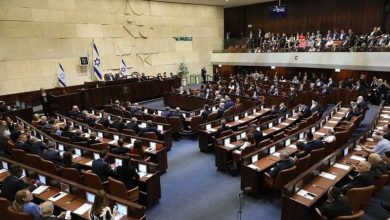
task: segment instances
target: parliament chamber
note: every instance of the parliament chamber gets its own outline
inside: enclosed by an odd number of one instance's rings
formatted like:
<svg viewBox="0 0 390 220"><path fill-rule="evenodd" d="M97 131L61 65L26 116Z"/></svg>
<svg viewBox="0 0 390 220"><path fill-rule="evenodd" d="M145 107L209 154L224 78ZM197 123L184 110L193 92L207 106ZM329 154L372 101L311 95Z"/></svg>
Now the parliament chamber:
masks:
<svg viewBox="0 0 390 220"><path fill-rule="evenodd" d="M332 0L324 1L292 0L160 0L5 0L0 3L0 220L88 219L93 220L159 219L163 220L296 219L354 219L373 220L390 219L390 80L390 0Z"/></svg>

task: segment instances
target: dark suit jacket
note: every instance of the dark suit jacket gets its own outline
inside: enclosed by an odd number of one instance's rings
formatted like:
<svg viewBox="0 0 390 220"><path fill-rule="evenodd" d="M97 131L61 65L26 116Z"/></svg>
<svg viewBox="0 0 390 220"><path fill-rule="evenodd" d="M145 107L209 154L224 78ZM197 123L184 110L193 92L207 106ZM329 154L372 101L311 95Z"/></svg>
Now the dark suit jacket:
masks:
<svg viewBox="0 0 390 220"><path fill-rule="evenodd" d="M16 148L21 149L27 152L30 147L27 143L25 143L17 141L15 144Z"/></svg>
<svg viewBox="0 0 390 220"><path fill-rule="evenodd" d="M89 118L85 120L85 123L89 125L90 127L94 127L96 124L95 120L91 118Z"/></svg>
<svg viewBox="0 0 390 220"><path fill-rule="evenodd" d="M306 118L310 117L312 112L311 111L309 107L306 107L302 112L301 110L302 116L301 114L301 118Z"/></svg>
<svg viewBox="0 0 390 220"><path fill-rule="evenodd" d="M116 177L116 173L111 168L109 164L100 158L101 159L93 160L92 164L92 168L93 172L94 173L100 177L101 181L106 181L109 176L114 178Z"/></svg>
<svg viewBox="0 0 390 220"><path fill-rule="evenodd" d="M27 148L27 153L39 155L42 155L42 153L45 149L46 147L41 141L37 141L39 142L36 142L30 145L28 149Z"/></svg>
<svg viewBox="0 0 390 220"><path fill-rule="evenodd" d="M386 133L383 135L384 138L390 141L390 131Z"/></svg>
<svg viewBox="0 0 390 220"><path fill-rule="evenodd" d="M118 180L122 181L126 186L128 190L129 189L136 187L138 184L139 176L137 172L136 172L134 168L128 165L127 166L123 165L125 166L121 166L117 167L117 170Z"/></svg>
<svg viewBox="0 0 390 220"><path fill-rule="evenodd" d="M225 113L225 109L219 108L217 112L217 119L224 117L223 116L224 111Z"/></svg>
<svg viewBox="0 0 390 220"><path fill-rule="evenodd" d="M204 110L201 115L204 121L205 120L206 121L209 115L210 113L211 115L211 110Z"/></svg>
<svg viewBox="0 0 390 220"><path fill-rule="evenodd" d="M14 141L15 142L16 142L21 133L19 130L15 129L14 128L11 132L10 137L10 139Z"/></svg>
<svg viewBox="0 0 390 220"><path fill-rule="evenodd" d="M139 134L140 137L143 133L150 132L152 132L156 134L159 140L162 140L163 138L163 137L159 131L158 132L157 128L153 127L145 127L147 128L142 128Z"/></svg>
<svg viewBox="0 0 390 220"><path fill-rule="evenodd" d="M261 131L258 131L256 130L253 135L256 143L256 145L265 139L264 138L264 137Z"/></svg>
<svg viewBox="0 0 390 220"><path fill-rule="evenodd" d="M62 162L62 158L60 154L59 155L59 151L56 151L51 148L48 149L42 153L42 158L46 160L50 161L56 164L57 164Z"/></svg>
<svg viewBox="0 0 390 220"><path fill-rule="evenodd" d="M371 172L373 172L376 179L380 178L382 175L387 173L388 169L385 163L381 162L375 166L372 166L371 168Z"/></svg>
<svg viewBox="0 0 390 220"><path fill-rule="evenodd" d="M340 199L342 200L335 200L331 203L330 203L326 201L320 210L321 210L321 214L327 217L327 219L331 220L339 216L344 216L351 215L352 213L352 211L348 197L345 196Z"/></svg>
<svg viewBox="0 0 390 220"><path fill-rule="evenodd" d="M112 148L111 151L112 153L117 154L124 154L129 153L129 149L125 147L114 147L116 148Z"/></svg>
<svg viewBox="0 0 390 220"><path fill-rule="evenodd" d="M363 101L364 102L358 103L357 107L361 110L364 111L369 109L368 104L367 103Z"/></svg>
<svg viewBox="0 0 390 220"><path fill-rule="evenodd" d="M135 131L137 133L141 132L140 131L140 129L137 123L135 123L129 122L131 123L127 123L127 129L131 129Z"/></svg>
<svg viewBox="0 0 390 220"><path fill-rule="evenodd" d="M103 117L99 119L98 123L102 124L105 128L108 128L110 124L110 121L106 118Z"/></svg>
<svg viewBox="0 0 390 220"><path fill-rule="evenodd" d="M276 177L279 172L285 169L286 169L290 168L294 166L294 164L291 158L290 158L286 160L282 160L279 162L272 168L271 169L269 173L270 176L274 178Z"/></svg>
<svg viewBox="0 0 390 220"><path fill-rule="evenodd" d="M232 129L228 126L221 126L216 132L214 137L217 138L219 138L220 134L224 131L230 130Z"/></svg>
<svg viewBox="0 0 390 220"><path fill-rule="evenodd" d="M375 182L375 177L374 172L370 171L364 173L360 173L356 176L345 186L341 189L344 194L349 190L353 188L357 188L364 187L371 185L373 185Z"/></svg>
<svg viewBox="0 0 390 220"><path fill-rule="evenodd" d="M307 142L305 145L305 150L308 154L309 153L313 150L319 149L323 147L324 147L324 146L320 140L312 140L314 141Z"/></svg>
<svg viewBox="0 0 390 220"><path fill-rule="evenodd" d="M27 188L27 184L22 180L18 178L15 176L8 176L3 182L1 189L1 197L3 197L9 200L10 201L14 201L16 192L22 189L23 189Z"/></svg>
<svg viewBox="0 0 390 220"><path fill-rule="evenodd" d="M115 121L114 121L112 125L112 127L118 130L118 131L122 131L125 127L126 128L125 124L121 121L117 121L119 120Z"/></svg>
<svg viewBox="0 0 390 220"><path fill-rule="evenodd" d="M71 142L71 143L78 142L85 142L89 140L87 138L75 135L73 137L72 135Z"/></svg>
<svg viewBox="0 0 390 220"><path fill-rule="evenodd" d="M93 144L101 143L101 142L95 139L96 140L88 140L87 142L87 146L89 146Z"/></svg>
<svg viewBox="0 0 390 220"><path fill-rule="evenodd" d="M67 137L71 139L75 134L73 132L67 131L62 131L61 134L62 137Z"/></svg>
<svg viewBox="0 0 390 220"><path fill-rule="evenodd" d="M169 110L167 111L165 110L161 112L161 116L164 117L168 118L169 117L171 116L171 112Z"/></svg>

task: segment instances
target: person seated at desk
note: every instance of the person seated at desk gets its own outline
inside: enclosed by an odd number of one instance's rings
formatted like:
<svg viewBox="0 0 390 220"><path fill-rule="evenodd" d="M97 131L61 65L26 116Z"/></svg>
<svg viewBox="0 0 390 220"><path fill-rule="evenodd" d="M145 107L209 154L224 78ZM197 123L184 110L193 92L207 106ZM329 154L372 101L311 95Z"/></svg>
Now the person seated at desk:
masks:
<svg viewBox="0 0 390 220"><path fill-rule="evenodd" d="M279 111L277 106L276 105L272 105L271 108L270 112L269 110L269 115L272 116L274 116L279 115Z"/></svg>
<svg viewBox="0 0 390 220"><path fill-rule="evenodd" d="M352 211L350 203L348 197L342 195L341 191L335 187L331 187L328 191L327 194L328 198L327 200L319 210L321 214L330 220L334 219L339 216L345 216L352 215Z"/></svg>
<svg viewBox="0 0 390 220"><path fill-rule="evenodd" d="M116 169L118 180L122 182L126 185L127 189L131 189L137 186L138 186L139 175L138 174L135 169L135 167L131 165L131 161L130 156L129 156L122 160L122 166L118 166Z"/></svg>
<svg viewBox="0 0 390 220"><path fill-rule="evenodd" d="M380 178L383 174L386 174L388 170L386 165L382 160L379 154L373 153L371 153L368 157L367 161L371 164L371 172L373 172L376 179Z"/></svg>
<svg viewBox="0 0 390 220"><path fill-rule="evenodd" d="M323 87L321 91L321 95L325 96L330 95L331 91L327 85L323 85Z"/></svg>
<svg viewBox="0 0 390 220"><path fill-rule="evenodd" d="M362 145L362 149L370 153L376 153L383 157L385 156L385 152L390 151L390 141L386 139L384 139L382 133L378 132L375 132L372 136L373 139L376 144L373 146Z"/></svg>
<svg viewBox="0 0 390 220"><path fill-rule="evenodd" d="M77 105L75 105L73 106L71 111L69 111L67 115L72 118L81 118L82 116L82 114L79 109Z"/></svg>
<svg viewBox="0 0 390 220"><path fill-rule="evenodd" d="M209 115L212 112L209 106L210 105L205 104L204 107L204 109L201 114L203 120L206 121Z"/></svg>
<svg viewBox="0 0 390 220"><path fill-rule="evenodd" d="M48 147L40 140L34 137L30 137L28 141L28 147L26 152L32 154L33 154L41 156L43 151Z"/></svg>
<svg viewBox="0 0 390 220"><path fill-rule="evenodd" d="M298 116L299 118L297 119L297 123L298 122L303 119L309 118L310 117L312 113L309 107L303 104L300 107L301 110L298 112Z"/></svg>
<svg viewBox="0 0 390 220"><path fill-rule="evenodd" d="M140 129L137 122L137 118L136 117L132 117L129 123L127 123L126 128L129 129L133 130L134 132L138 134L140 131Z"/></svg>
<svg viewBox="0 0 390 220"><path fill-rule="evenodd" d="M58 164L62 162L63 159L58 150L56 150L56 143L52 141L50 141L49 144L48 149L43 152L42 154L42 158L49 161L53 162L54 164Z"/></svg>
<svg viewBox="0 0 390 220"><path fill-rule="evenodd" d="M365 111L369 109L368 104L369 103L365 102L363 96L358 96L357 100L356 104L357 102L357 106L361 111Z"/></svg>
<svg viewBox="0 0 390 220"><path fill-rule="evenodd" d="M96 132L91 132L90 135L89 140L87 142L87 146L94 145L92 144L102 143L97 139L97 135Z"/></svg>
<svg viewBox="0 0 390 220"><path fill-rule="evenodd" d="M92 172L99 176L102 182L103 182L107 181L108 177L112 177L115 178L116 176L116 174L114 170L112 170L110 164L106 162L107 156L107 151L105 150L103 150L99 152L99 158L92 161Z"/></svg>
<svg viewBox="0 0 390 220"><path fill-rule="evenodd" d="M99 190L97 194L95 196L94 201L91 208L89 209L88 214L90 220L110 220L114 219L118 212L115 209L113 213L110 208L109 205L110 205L109 201L107 197L107 193L103 190Z"/></svg>
<svg viewBox="0 0 390 220"><path fill-rule="evenodd" d="M62 132L61 131L61 136L64 137L68 137L70 140L74 134L75 133L71 132L71 126L68 124L66 124Z"/></svg>
<svg viewBox="0 0 390 220"><path fill-rule="evenodd" d="M268 94L273 95L275 92L275 86L273 85L272 84L270 88L267 92Z"/></svg>
<svg viewBox="0 0 390 220"><path fill-rule="evenodd" d="M48 122L49 123L47 123L43 126L43 130L46 132L50 132L54 130L55 128L55 120L54 118L50 118Z"/></svg>
<svg viewBox="0 0 390 220"><path fill-rule="evenodd" d="M124 145L124 141L121 137L117 142L117 147L115 147L111 148L111 152L114 154L119 154L123 155L124 154L129 153L129 149L123 146Z"/></svg>
<svg viewBox="0 0 390 220"><path fill-rule="evenodd" d="M73 155L71 151L66 151L63 153L62 166L65 168L73 168L78 170L79 171L81 170L81 166L73 162Z"/></svg>
<svg viewBox="0 0 390 220"><path fill-rule="evenodd" d="M225 107L225 103L221 103L220 102L219 107L217 111L217 119L218 119L222 118L224 113L226 109Z"/></svg>
<svg viewBox="0 0 390 220"><path fill-rule="evenodd" d="M112 127L116 129L120 132L127 127L126 126L122 121L124 119L120 116L118 116L115 121L111 124Z"/></svg>
<svg viewBox="0 0 390 220"><path fill-rule="evenodd" d="M138 103L134 103L134 104L130 109L130 113L132 114L139 113L137 114L142 114L142 106Z"/></svg>
<svg viewBox="0 0 390 220"><path fill-rule="evenodd" d="M160 130L159 132L155 126L154 128L154 125L152 121L150 120L148 120L146 124L146 127L141 129L141 131L137 134L140 136L141 136L145 133L148 132L152 132L156 134L159 140L163 140L163 136L161 135Z"/></svg>
<svg viewBox="0 0 390 220"><path fill-rule="evenodd" d="M145 75L145 73L142 73L140 79L140 81L146 81L148 79Z"/></svg>
<svg viewBox="0 0 390 220"><path fill-rule="evenodd" d="M291 100L295 99L297 95L295 91L295 89L296 88L292 87L291 86L290 91L287 96L288 99Z"/></svg>
<svg viewBox="0 0 390 220"><path fill-rule="evenodd" d="M58 220L63 219L70 220L71 218L71 216L70 216L67 218L65 218L66 214L66 212L61 212L60 215L57 216L53 215L54 211L54 207L53 202L49 201L44 201L40 206L41 217L40 220Z"/></svg>
<svg viewBox="0 0 390 220"><path fill-rule="evenodd" d="M22 189L17 192L15 196L15 201L13 205L15 211L30 214L33 216L34 220L39 220L41 216L40 209L39 205L36 204L32 202L33 198L33 197L32 193L28 190L26 189Z"/></svg>
<svg viewBox="0 0 390 220"><path fill-rule="evenodd" d="M27 183L24 182L21 178L23 174L23 168L17 165L12 165L10 171L10 176L7 177L2 181L1 190L0 196L5 198L12 202L15 198L16 193L20 190L30 188L30 190L33 190L38 186L33 184L32 183L36 182L34 181L31 182L31 186L29 187Z"/></svg>
<svg viewBox="0 0 390 220"><path fill-rule="evenodd" d="M33 116L32 123L33 126L37 126L40 122L41 120L39 114L35 113Z"/></svg>
<svg viewBox="0 0 390 220"><path fill-rule="evenodd" d="M283 103L280 103L279 108L279 114L285 114L287 111L287 105L286 107L285 103L281 102Z"/></svg>
<svg viewBox="0 0 390 220"><path fill-rule="evenodd" d="M17 149L21 149L27 152L30 147L30 146L27 142L27 135L23 134L20 134L15 144L15 146Z"/></svg>
<svg viewBox="0 0 390 220"><path fill-rule="evenodd" d="M14 128L13 130L12 128L12 131L10 127L11 134L10 132L10 139L15 142L16 142L19 137L23 132L24 134L24 126L21 124L16 124Z"/></svg>
<svg viewBox="0 0 390 220"><path fill-rule="evenodd" d="M81 135L83 134L81 130L77 129L75 133L71 138L71 143L80 142L85 142L89 140Z"/></svg>
<svg viewBox="0 0 390 220"><path fill-rule="evenodd" d="M354 177L352 179L349 183L341 187L340 189L343 194L347 193L350 189L355 188L359 188L374 185L375 181L375 177L373 172L370 171L371 167L371 164L367 161L360 161L357 167L356 166L356 170L358 174Z"/></svg>
<svg viewBox="0 0 390 220"><path fill-rule="evenodd" d="M7 112L9 110L8 107L4 101L0 101L0 112Z"/></svg>
<svg viewBox="0 0 390 220"><path fill-rule="evenodd" d="M307 132L306 139L307 143L305 145L305 150L307 153L311 153L312 149L313 150L319 149L324 147L323 143L319 140L313 140L313 135L310 131L308 134Z"/></svg>
<svg viewBox="0 0 390 220"><path fill-rule="evenodd" d="M390 124L386 124L388 125L383 126L382 133L383 131L383 138L384 138L390 141Z"/></svg>
<svg viewBox="0 0 390 220"><path fill-rule="evenodd" d="M275 178L280 171L290 168L294 166L294 162L293 158L289 157L289 153L286 151L282 151L280 154L280 160L276 165L272 167L268 173L272 178Z"/></svg>
<svg viewBox="0 0 390 220"><path fill-rule="evenodd" d="M239 149L239 150L243 150L249 147L254 145L255 144L255 140L253 135L252 133L248 133L246 138L243 139L243 144Z"/></svg>
<svg viewBox="0 0 390 220"><path fill-rule="evenodd" d="M259 101L260 97L257 95L257 92L253 92L252 99L251 97L252 101L257 101L255 102Z"/></svg>
<svg viewBox="0 0 390 220"><path fill-rule="evenodd" d="M335 132L333 129L328 129L328 133L322 138L322 141L327 144L334 143L332 142L336 141Z"/></svg>
<svg viewBox="0 0 390 220"><path fill-rule="evenodd" d="M317 111L321 116L323 111L322 108L322 107L316 100L312 100L312 104L310 108L311 113L312 112L316 112Z"/></svg>
<svg viewBox="0 0 390 220"><path fill-rule="evenodd" d="M110 120L108 119L109 115L108 113L103 113L103 116L96 122L99 123L102 125L103 125L103 127L107 129L110 125Z"/></svg>
<svg viewBox="0 0 390 220"><path fill-rule="evenodd" d="M185 119L182 112L181 111L179 107L176 107L175 111L171 113L173 114L170 115L170 117L176 117L181 118L179 119L183 122Z"/></svg>
<svg viewBox="0 0 390 220"><path fill-rule="evenodd" d="M230 127L226 125L226 121L227 120L223 119L221 121L221 127L219 128L218 129L215 134L214 136L215 138L219 138L220 134L224 131L232 130L231 129Z"/></svg>
<svg viewBox="0 0 390 220"><path fill-rule="evenodd" d="M226 94L225 99L225 104L226 102L225 107L225 109L228 109L235 106L235 104L233 100L228 96Z"/></svg>
<svg viewBox="0 0 390 220"><path fill-rule="evenodd" d="M147 156L144 152L142 145L142 142L140 140L136 140L134 143L134 145L130 152L130 154L135 155L141 158L142 160L146 158Z"/></svg>
<svg viewBox="0 0 390 220"><path fill-rule="evenodd" d="M165 107L165 110L161 112L161 116L164 117L169 118L171 115L170 109L167 105L167 107Z"/></svg>
<svg viewBox="0 0 390 220"><path fill-rule="evenodd" d="M251 124L248 129L247 136L250 132L252 134L255 141L257 147L258 143L259 143L264 140L264 137L262 132L257 130L257 128L256 124Z"/></svg>
<svg viewBox="0 0 390 220"><path fill-rule="evenodd" d="M356 103L353 103L351 104L352 106L346 114L344 118L347 121L351 121L352 118L355 117L359 116L361 112L360 113L360 109L357 107Z"/></svg>
<svg viewBox="0 0 390 220"><path fill-rule="evenodd" d="M308 153L305 149L305 143L301 141L298 141L298 143L296 145L298 151L295 155L294 157L294 161L296 161L300 159L301 158L306 157L304 156L308 155Z"/></svg>
<svg viewBox="0 0 390 220"><path fill-rule="evenodd" d="M92 127L95 127L96 123L96 119L95 115L91 114L86 114L85 119L84 117L84 121L88 126Z"/></svg>

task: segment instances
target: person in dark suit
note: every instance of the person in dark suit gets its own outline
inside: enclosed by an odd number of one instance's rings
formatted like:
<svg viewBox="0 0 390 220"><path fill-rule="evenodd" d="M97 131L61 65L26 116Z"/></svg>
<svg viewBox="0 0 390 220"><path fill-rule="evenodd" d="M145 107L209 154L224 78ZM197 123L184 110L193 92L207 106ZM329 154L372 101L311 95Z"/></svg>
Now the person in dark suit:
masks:
<svg viewBox="0 0 390 220"><path fill-rule="evenodd" d="M49 100L47 96L46 91L42 88L40 88L41 93L40 98L41 104L43 108L43 111L46 116L48 116L50 112L49 111Z"/></svg>
<svg viewBox="0 0 390 220"><path fill-rule="evenodd" d="M269 113L270 116L274 116L279 115L279 110L277 106L276 105L272 105L274 106L271 106L271 109Z"/></svg>
<svg viewBox="0 0 390 220"><path fill-rule="evenodd" d="M122 121L122 117L120 116L118 116L116 120L113 122L111 126L116 129L120 132L125 128L126 128L126 126Z"/></svg>
<svg viewBox="0 0 390 220"><path fill-rule="evenodd" d="M139 157L143 160L146 158L147 158L147 156L144 152L143 148L142 143L140 140L136 140L134 143L134 147L131 149L130 154L135 155Z"/></svg>
<svg viewBox="0 0 390 220"><path fill-rule="evenodd" d="M350 203L348 197L342 195L341 191L335 187L331 187L328 191L327 196L328 194L328 198L327 200L320 209L320 213L328 219L330 220L334 219L339 216L345 216L352 215L352 211Z"/></svg>
<svg viewBox="0 0 390 220"><path fill-rule="evenodd" d="M295 154L294 159L295 161L299 160L301 158L306 157L304 156L308 155L308 153L305 149L305 143L301 141L299 141L296 145L298 152Z"/></svg>
<svg viewBox="0 0 390 220"><path fill-rule="evenodd" d="M374 184L375 182L375 178L374 173L370 171L371 167L370 163L366 161L360 161L356 169L357 169L358 174L346 185L342 186L340 190L344 194L353 188L357 188L369 186Z"/></svg>
<svg viewBox="0 0 390 220"><path fill-rule="evenodd" d="M58 216L54 215L53 216L54 208L53 202L49 201L46 201L41 204L40 205L40 209L41 215L40 220L70 220L71 218L72 217L66 218L65 219L66 213L67 212L61 212Z"/></svg>
<svg viewBox="0 0 390 220"><path fill-rule="evenodd" d="M104 113L103 116L96 122L101 124L106 128L108 128L110 126L110 122L108 118L109 114L108 113Z"/></svg>
<svg viewBox="0 0 390 220"><path fill-rule="evenodd" d="M19 137L22 133L23 129L24 131L23 125L19 124L16 124L15 128L13 129L10 128L10 125L9 127L10 129L9 130L11 131L10 138L12 141L16 142Z"/></svg>
<svg viewBox="0 0 390 220"><path fill-rule="evenodd" d="M87 146L93 145L94 144L101 143L100 141L96 139L96 132L91 132L89 139L87 142Z"/></svg>
<svg viewBox="0 0 390 220"><path fill-rule="evenodd" d="M81 166L78 164L73 162L73 155L71 151L67 151L63 153L63 155L62 166L66 168L72 168L77 169L80 173L81 169Z"/></svg>
<svg viewBox="0 0 390 220"><path fill-rule="evenodd" d="M30 138L29 141L29 147L28 147L26 152L32 154L38 155L41 156L43 151L48 147L41 141L35 138Z"/></svg>
<svg viewBox="0 0 390 220"><path fill-rule="evenodd" d="M68 116L74 118L82 118L82 114L79 109L78 106L74 105L72 108L72 110L68 112Z"/></svg>
<svg viewBox="0 0 390 220"><path fill-rule="evenodd" d="M116 169L118 180L122 182L126 185L127 189L131 189L137 186L138 186L139 175L138 174L135 170L135 169L131 164L131 162L130 157L128 157L122 160L122 166L118 166Z"/></svg>
<svg viewBox="0 0 390 220"><path fill-rule="evenodd" d="M114 154L123 154L121 155L128 153L129 153L129 149L123 146L124 145L124 141L121 137L117 142L117 147L111 148L111 152Z"/></svg>
<svg viewBox="0 0 390 220"><path fill-rule="evenodd" d="M262 141L264 140L264 137L261 131L258 131L257 128L256 124L251 124L249 128L248 133L252 133L253 135L254 141L255 139L256 146Z"/></svg>
<svg viewBox="0 0 390 220"><path fill-rule="evenodd" d="M202 117L204 121L206 121L209 115L210 113L211 115L211 111L209 105L205 104L207 105L204 105L204 109L202 113L201 114Z"/></svg>
<svg viewBox="0 0 390 220"><path fill-rule="evenodd" d="M207 72L205 67L204 66L201 70L201 74L203 81L203 83L206 83L206 78Z"/></svg>
<svg viewBox="0 0 390 220"><path fill-rule="evenodd" d="M307 153L311 153L312 150L316 150L317 149L323 148L324 146L321 140L313 140L313 135L310 131L308 134L307 132L306 139L307 143L305 145L305 150Z"/></svg>
<svg viewBox="0 0 390 220"><path fill-rule="evenodd" d="M87 125L91 127L95 127L96 124L96 120L95 116L91 114L88 114L86 115L84 120Z"/></svg>
<svg viewBox="0 0 390 220"><path fill-rule="evenodd" d="M363 96L359 96L357 100L357 106L361 111L365 111L369 109L367 102L365 102Z"/></svg>
<svg viewBox="0 0 390 220"><path fill-rule="evenodd" d="M28 188L28 184L23 181L24 180L18 179L22 176L23 172L23 171L21 167L16 165L13 165L10 170L11 175L5 178L1 186L1 192L0 196L5 198L12 202L13 201L15 200L15 195L17 191ZM31 187L31 189L35 189L36 185Z"/></svg>
<svg viewBox="0 0 390 220"><path fill-rule="evenodd" d="M27 136L23 134L19 136L15 144L15 147L19 149L21 149L27 152L30 147L30 146L27 142Z"/></svg>
<svg viewBox="0 0 390 220"><path fill-rule="evenodd" d="M102 182L107 181L108 177L112 177L115 178L116 176L116 175L115 171L111 169L110 164L109 164L105 161L107 158L107 151L104 150L100 151L99 156L101 158L93 160L92 165L92 172L99 176Z"/></svg>
<svg viewBox="0 0 390 220"><path fill-rule="evenodd" d="M226 121L227 120L223 119L221 121L221 127L219 128L218 129L215 134L214 136L215 138L219 138L221 133L224 131L232 130L231 129L230 127L226 125Z"/></svg>
<svg viewBox="0 0 390 220"><path fill-rule="evenodd" d="M223 117L223 113L224 113L226 109L225 108L225 103L220 103L217 113L217 119L219 119Z"/></svg>
<svg viewBox="0 0 390 220"><path fill-rule="evenodd" d="M305 119L311 116L312 113L309 107L305 105L303 105L301 110L300 113L300 117L303 119Z"/></svg>
<svg viewBox="0 0 390 220"><path fill-rule="evenodd" d="M325 96L330 95L331 92L327 85L323 85L322 92L321 90L321 95Z"/></svg>
<svg viewBox="0 0 390 220"><path fill-rule="evenodd" d="M352 118L355 117L359 116L360 115L360 111L358 107L356 106L358 105L352 105L354 106L350 109L349 110L345 116L344 118L346 119L344 120L351 121Z"/></svg>
<svg viewBox="0 0 390 220"><path fill-rule="evenodd" d="M78 129L77 129L75 133L71 138L71 143L80 142L84 142L88 141L88 139L82 136L82 131Z"/></svg>
<svg viewBox="0 0 390 220"><path fill-rule="evenodd" d="M146 128L142 128L138 135L141 136L143 136L141 135L147 132L152 132L156 134L159 140L163 140L163 136L161 134L157 129L158 128L154 127L153 122L149 120L148 120L146 124Z"/></svg>
<svg viewBox="0 0 390 220"><path fill-rule="evenodd" d="M140 129L137 122L137 118L136 117L132 117L131 121L126 125L127 129L131 129L132 130L136 133L138 134L140 131Z"/></svg>
<svg viewBox="0 0 390 220"><path fill-rule="evenodd" d="M292 87L291 86L290 91L287 96L289 100L291 100L295 99L297 95L295 91L295 89L296 88Z"/></svg>
<svg viewBox="0 0 390 220"><path fill-rule="evenodd" d="M169 107L165 107L165 110L161 112L161 116L164 117L169 118L171 115L170 108Z"/></svg>
<svg viewBox="0 0 390 220"><path fill-rule="evenodd" d="M42 154L42 158L49 161L53 162L54 164L58 164L62 162L63 159L59 152L59 151L56 150L56 143L54 142L49 142L49 146L47 150L45 150Z"/></svg>
<svg viewBox="0 0 390 220"><path fill-rule="evenodd" d="M383 126L383 134L384 132L383 137L384 138L390 141L390 124Z"/></svg>
<svg viewBox="0 0 390 220"><path fill-rule="evenodd" d="M380 178L383 174L386 174L388 170L386 165L382 160L379 154L375 153L371 153L368 157L367 161L371 164L371 172L373 172L376 179Z"/></svg>
<svg viewBox="0 0 390 220"><path fill-rule="evenodd" d="M280 153L280 161L273 167L272 167L268 173L272 178L275 178L280 171L290 168L294 166L294 162L293 158L290 158L288 152L286 151L284 151Z"/></svg>

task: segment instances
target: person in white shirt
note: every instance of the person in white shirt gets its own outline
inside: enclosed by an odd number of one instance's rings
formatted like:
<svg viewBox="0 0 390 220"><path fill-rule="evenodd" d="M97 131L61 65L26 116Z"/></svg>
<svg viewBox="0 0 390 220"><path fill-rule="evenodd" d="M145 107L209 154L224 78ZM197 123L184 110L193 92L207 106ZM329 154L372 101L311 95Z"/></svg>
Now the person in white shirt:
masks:
<svg viewBox="0 0 390 220"><path fill-rule="evenodd" d="M325 135L323 139L323 142L329 144L335 141L336 141L335 132L333 129L329 129L328 132L329 133Z"/></svg>

